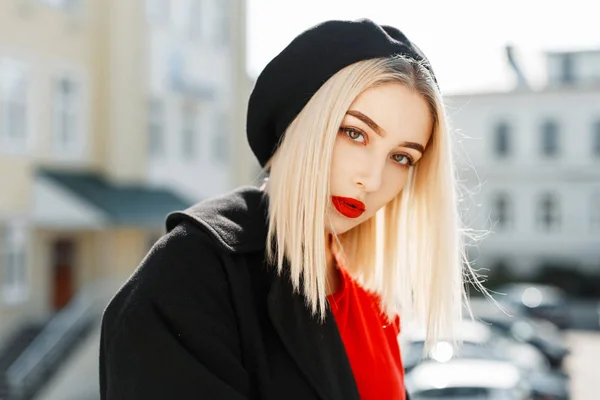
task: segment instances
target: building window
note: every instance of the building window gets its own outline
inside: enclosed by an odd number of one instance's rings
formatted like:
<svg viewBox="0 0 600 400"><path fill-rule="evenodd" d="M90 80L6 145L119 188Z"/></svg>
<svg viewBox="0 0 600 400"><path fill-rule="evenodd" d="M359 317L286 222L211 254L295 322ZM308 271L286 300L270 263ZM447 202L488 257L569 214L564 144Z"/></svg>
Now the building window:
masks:
<svg viewBox="0 0 600 400"><path fill-rule="evenodd" d="M184 104L182 111L182 148L183 156L188 160L192 160L196 157L197 151L197 123L198 125L197 116L197 107L193 104Z"/></svg>
<svg viewBox="0 0 600 400"><path fill-rule="evenodd" d="M509 155L510 151L510 129L509 125L505 122L501 122L496 125L494 135L494 150L496 155L500 157L505 157Z"/></svg>
<svg viewBox="0 0 600 400"><path fill-rule="evenodd" d="M558 154L559 140L559 132L558 125L555 121L549 120L542 124L542 130L541 128L542 138L542 154L545 156L555 156Z"/></svg>
<svg viewBox="0 0 600 400"><path fill-rule="evenodd" d="M600 193L597 193L592 196L590 206L590 223L592 231L600 231Z"/></svg>
<svg viewBox="0 0 600 400"><path fill-rule="evenodd" d="M561 222L560 207L559 201L557 195L550 193L545 193L538 199L537 214L537 224L542 231L551 232L559 231Z"/></svg>
<svg viewBox="0 0 600 400"><path fill-rule="evenodd" d="M217 47L222 47L226 46L229 42L231 25L230 20L231 15L229 9L230 4L228 0L221 0L214 3L215 10L216 18L215 17L216 24L214 24L214 36L215 34L214 42Z"/></svg>
<svg viewBox="0 0 600 400"><path fill-rule="evenodd" d="M145 5L146 18L149 24L159 24L166 23L170 18L170 10L169 6L170 0L146 0Z"/></svg>
<svg viewBox="0 0 600 400"><path fill-rule="evenodd" d="M156 157L164 155L165 148L164 150L165 115L164 104L161 100L155 99L151 99L148 104L148 144L151 157Z"/></svg>
<svg viewBox="0 0 600 400"><path fill-rule="evenodd" d="M75 11L79 10L78 9L81 5L81 0L39 0L41 3L49 5L69 12Z"/></svg>
<svg viewBox="0 0 600 400"><path fill-rule="evenodd" d="M28 128L28 94L29 86L26 68L22 64L5 60L4 62L0 63L0 77L1 91L0 106L2 119L0 135L1 143L7 148L18 151L23 151L26 149Z"/></svg>
<svg viewBox="0 0 600 400"><path fill-rule="evenodd" d="M202 6L202 0L188 0L186 16L186 27L187 35L191 40L195 40L200 38L202 33L202 23L200 23L203 11Z"/></svg>
<svg viewBox="0 0 600 400"><path fill-rule="evenodd" d="M203 29L205 29L208 16L205 7L205 0L185 0L172 3L172 14L171 18L177 34L182 36L191 40L195 40L199 38L204 34Z"/></svg>
<svg viewBox="0 0 600 400"><path fill-rule="evenodd" d="M214 131L215 133L213 137L213 152L212 152L214 161L221 164L226 164L229 159L229 146L228 141L229 131L228 126L229 128L228 120L225 113L221 113L218 121L215 127Z"/></svg>
<svg viewBox="0 0 600 400"><path fill-rule="evenodd" d="M592 149L593 153L595 156L600 158L600 120L598 120L593 123L592 128Z"/></svg>
<svg viewBox="0 0 600 400"><path fill-rule="evenodd" d="M569 84L573 83L575 79L574 72L574 65L573 54L569 53L566 53L561 56L561 82L564 84Z"/></svg>
<svg viewBox="0 0 600 400"><path fill-rule="evenodd" d="M495 225L498 230L506 230L512 226L512 205L507 194L503 193L498 193L493 196L492 201L491 214L491 218Z"/></svg>
<svg viewBox="0 0 600 400"><path fill-rule="evenodd" d="M20 224L8 224L0 233L0 238L2 270L2 292L4 302L8 304L15 304L20 303L26 300L28 295L28 277L26 259L26 229L24 225Z"/></svg>
<svg viewBox="0 0 600 400"><path fill-rule="evenodd" d="M60 77L55 84L55 100L54 133L56 148L59 151L72 151L78 149L82 143L82 117L81 106L83 103L81 92L81 85L74 79L67 77Z"/></svg>

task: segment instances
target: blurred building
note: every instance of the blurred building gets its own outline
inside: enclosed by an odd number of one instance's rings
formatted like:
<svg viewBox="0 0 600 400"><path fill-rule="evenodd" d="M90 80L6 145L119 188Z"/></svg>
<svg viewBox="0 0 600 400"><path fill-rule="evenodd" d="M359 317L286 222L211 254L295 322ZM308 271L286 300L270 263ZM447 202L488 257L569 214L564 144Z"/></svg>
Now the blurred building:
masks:
<svg viewBox="0 0 600 400"><path fill-rule="evenodd" d="M477 260L477 267L494 267L502 264L518 274L529 275L545 265L575 267L590 271L600 271L600 51L554 52L545 54L548 83L542 88L532 89L509 48L508 55L517 77L517 86L508 92L488 93L449 96L446 100L451 110L450 115L453 128L457 128L461 146L459 150L466 163L460 172L465 186L471 194L466 206L470 208L469 225L481 229L490 229L493 233L471 250L471 258Z"/></svg>
<svg viewBox="0 0 600 400"><path fill-rule="evenodd" d="M132 272L163 230L166 213L244 183L251 183L256 170L244 136L245 107L251 84L246 73L245 2L240 0L6 0L0 2L0 255L0 364L3 343L10 337L23 339L19 345L24 349L42 327L83 292L89 291L107 278L116 277L118 283ZM0 367L0 399L2 395L3 373ZM20 329L30 329L31 335L19 335Z"/></svg>
<svg viewBox="0 0 600 400"><path fill-rule="evenodd" d="M149 0L147 11L148 29L146 58L138 61L150 67L146 78L149 151L149 178L151 182L171 187L191 198L203 198L224 192L234 186L252 182L255 177L248 173L257 170L250 164L252 160L245 136L245 121L247 100L251 86L246 70L245 2L235 0L191 0L183 1Z"/></svg>

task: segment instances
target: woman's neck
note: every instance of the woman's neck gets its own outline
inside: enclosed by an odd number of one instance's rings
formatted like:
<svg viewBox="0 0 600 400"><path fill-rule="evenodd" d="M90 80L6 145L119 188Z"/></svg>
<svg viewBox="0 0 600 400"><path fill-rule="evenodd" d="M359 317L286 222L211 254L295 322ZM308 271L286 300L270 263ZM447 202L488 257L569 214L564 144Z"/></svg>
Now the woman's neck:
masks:
<svg viewBox="0 0 600 400"><path fill-rule="evenodd" d="M329 295L337 292L340 286L341 277L334 254L334 248L335 246L334 241L335 239L332 234L326 232L325 237L326 259L327 270L326 275L326 294Z"/></svg>

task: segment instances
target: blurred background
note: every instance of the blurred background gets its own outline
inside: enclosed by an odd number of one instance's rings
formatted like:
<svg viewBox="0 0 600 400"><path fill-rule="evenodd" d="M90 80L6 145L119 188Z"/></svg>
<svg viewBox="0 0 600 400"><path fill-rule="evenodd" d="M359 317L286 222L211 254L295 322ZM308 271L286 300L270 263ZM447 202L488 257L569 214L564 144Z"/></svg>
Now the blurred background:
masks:
<svg viewBox="0 0 600 400"><path fill-rule="evenodd" d="M468 256L505 313L470 287L474 320L466 318L462 332L463 348L458 354L444 341L427 357L422 357L423 331L406 325L400 337L408 387L414 398L493 399L598 399L594 386L600 378L600 113L600 37L597 14L589 1L478 1L307 0L0 0L0 399L98 400L98 364L99 322L104 306L164 231L166 214L244 184L259 184L262 178L245 139L245 114L249 94L261 69L301 31L323 20L368 18L398 27L427 54L439 79L455 134L466 223L476 234L489 232L482 241L471 243Z"/></svg>

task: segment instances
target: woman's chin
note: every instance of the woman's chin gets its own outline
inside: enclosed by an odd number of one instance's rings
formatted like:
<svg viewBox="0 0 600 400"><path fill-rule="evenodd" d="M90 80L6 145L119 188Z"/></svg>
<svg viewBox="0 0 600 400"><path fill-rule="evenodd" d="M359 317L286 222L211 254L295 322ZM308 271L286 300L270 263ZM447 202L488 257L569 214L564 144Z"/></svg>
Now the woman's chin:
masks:
<svg viewBox="0 0 600 400"><path fill-rule="evenodd" d="M340 214L336 211L337 212L332 213L330 218L331 220L331 225L326 225L326 233L334 233L340 235L352 229L360 224L361 218L352 218L346 217Z"/></svg>

